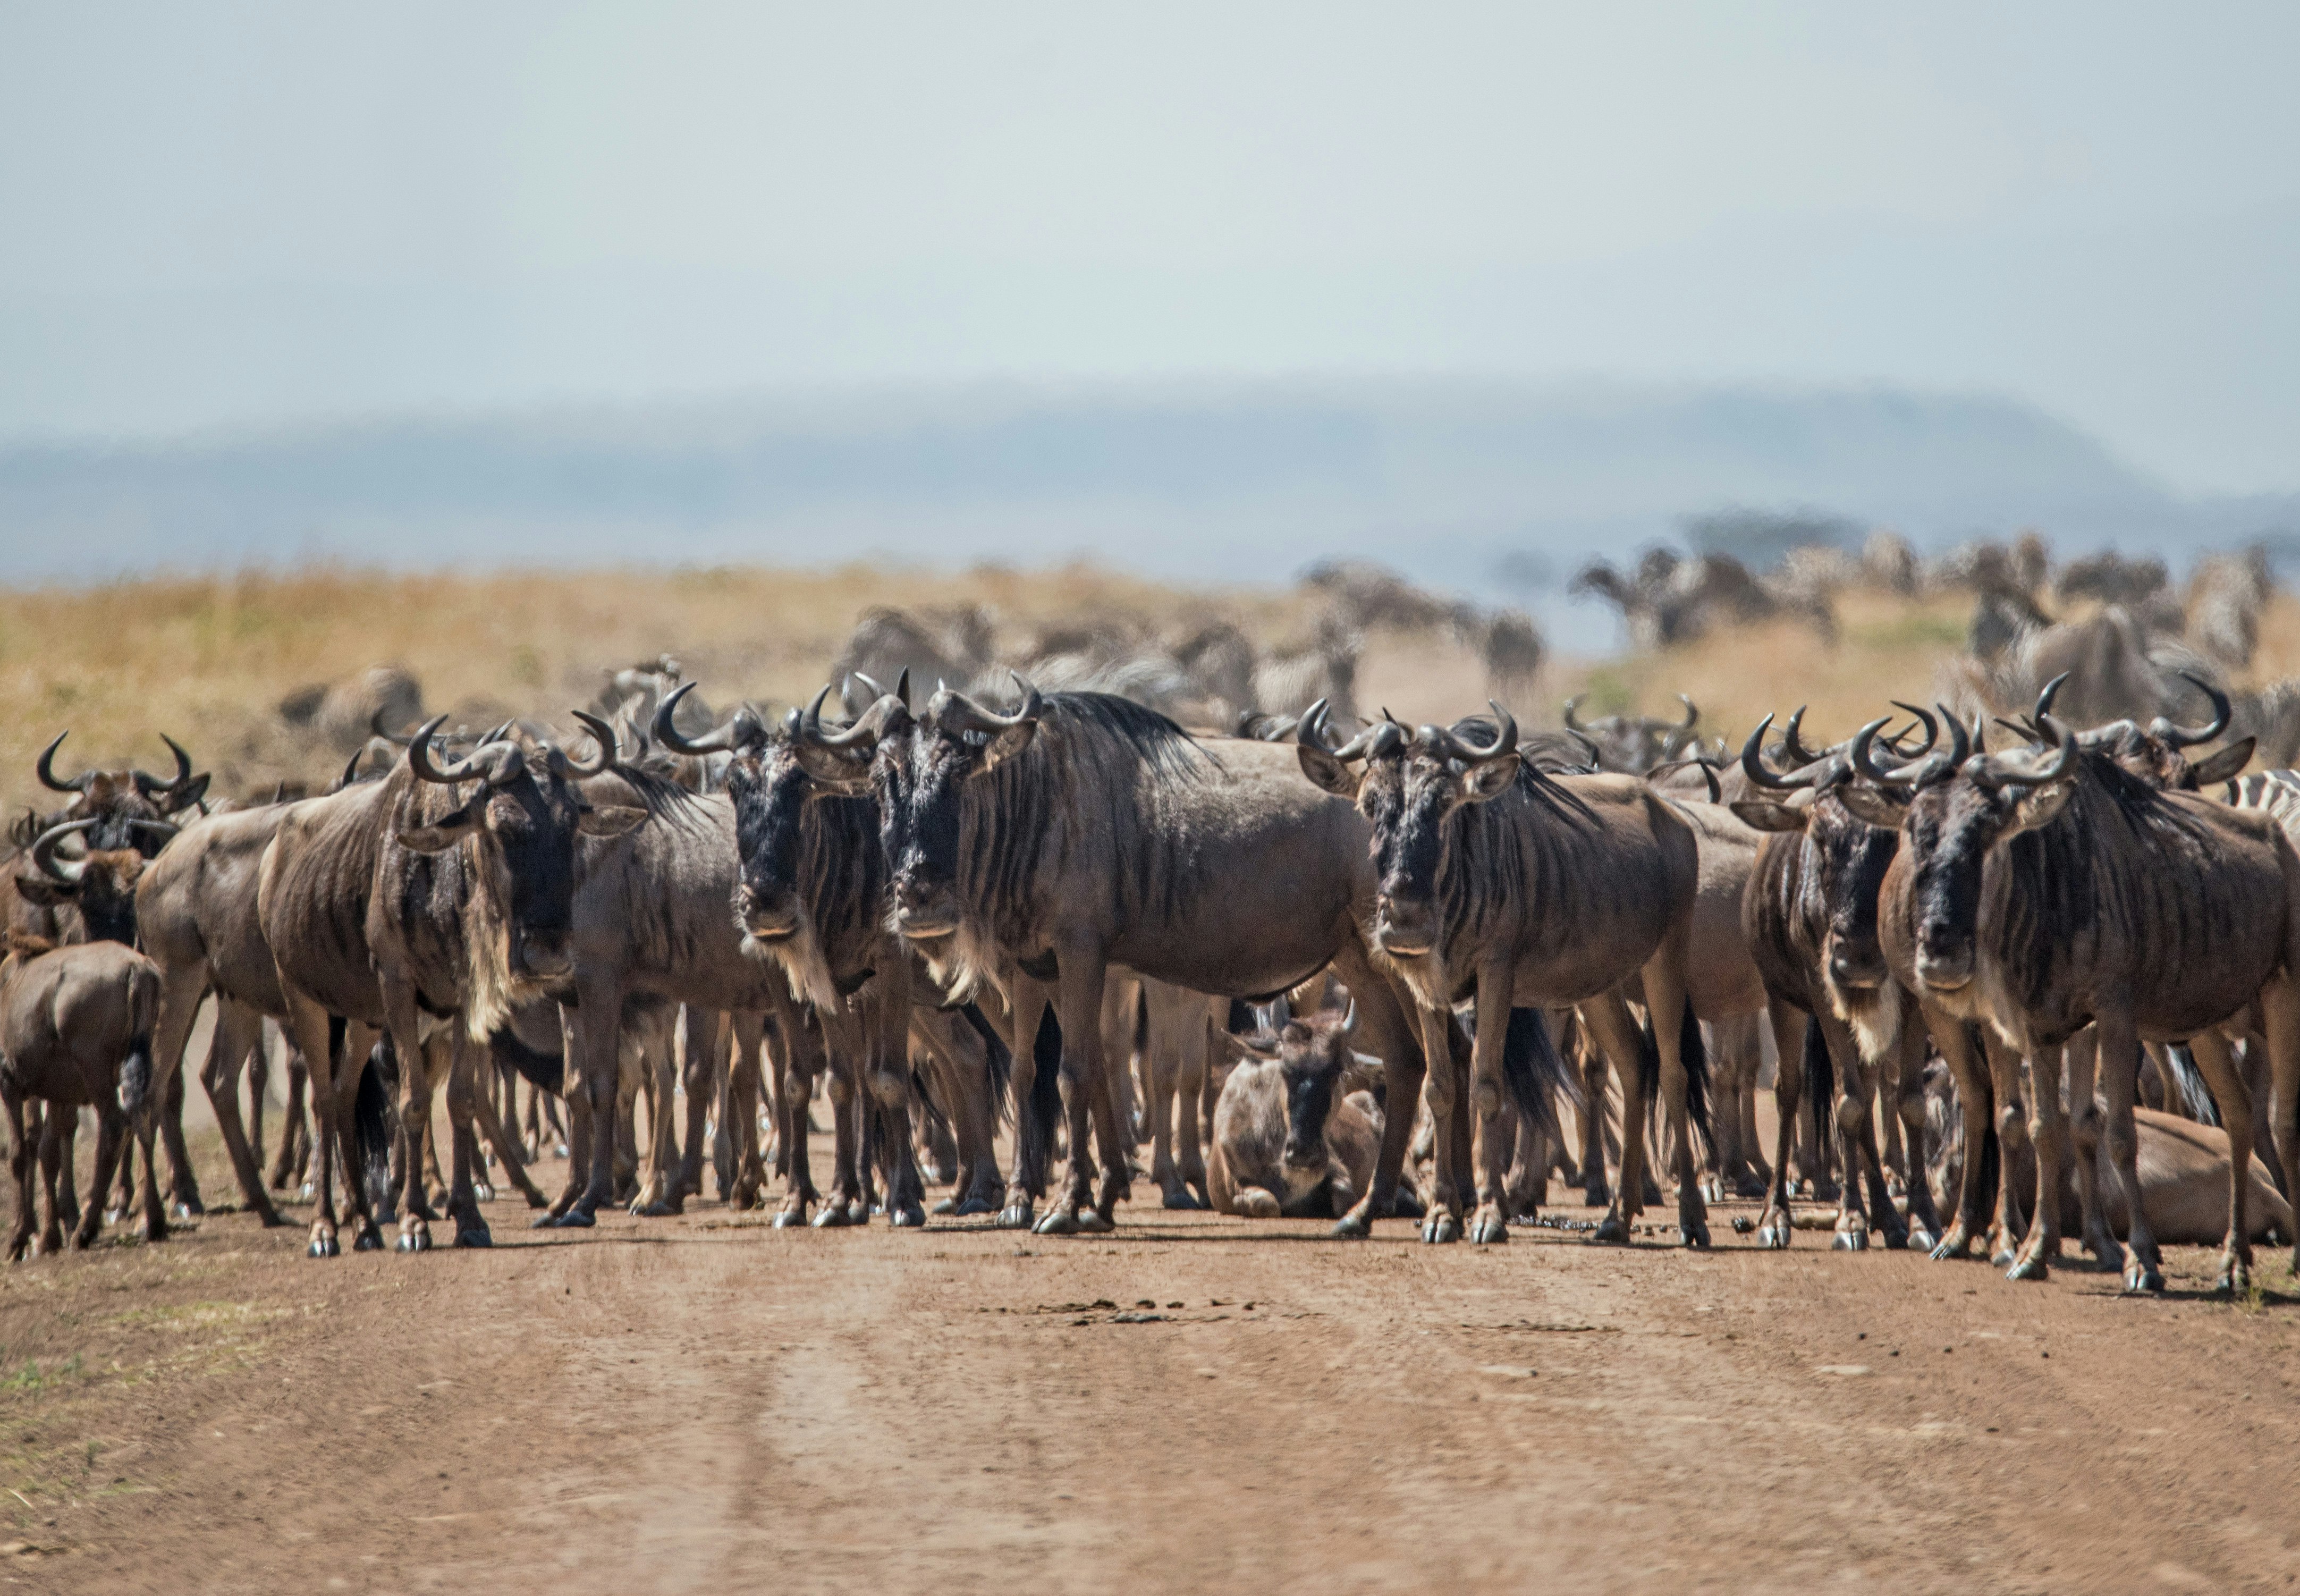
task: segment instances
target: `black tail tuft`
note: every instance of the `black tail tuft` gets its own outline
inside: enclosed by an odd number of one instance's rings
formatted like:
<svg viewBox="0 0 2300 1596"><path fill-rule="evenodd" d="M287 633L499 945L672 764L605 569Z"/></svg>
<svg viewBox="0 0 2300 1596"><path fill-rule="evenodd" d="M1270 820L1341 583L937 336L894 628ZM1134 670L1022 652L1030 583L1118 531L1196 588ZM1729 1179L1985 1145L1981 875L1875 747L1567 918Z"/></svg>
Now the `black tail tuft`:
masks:
<svg viewBox="0 0 2300 1596"><path fill-rule="evenodd" d="M1979 1189L1984 1195L1984 1200L1994 1200L1993 1194L1999 1190L2002 1175L2002 1148L1994 1121L1994 1116L1990 1116L1981 1139L1980 1159L1980 1183Z"/></svg>
<svg viewBox="0 0 2300 1596"><path fill-rule="evenodd" d="M1054 1128L1062 1114L1061 1085L1062 1032L1054 1007L1049 1004L1045 1009L1032 1047L1034 1071L1029 1096L1021 1105L1017 1134L1017 1182L1032 1196L1043 1196L1052 1159Z"/></svg>
<svg viewBox="0 0 2300 1596"><path fill-rule="evenodd" d="M987 1076L995 1124L1006 1123L1009 1116L1012 1057L1005 1044L976 1005L971 1002L962 1006L960 1012L980 1039L987 1051Z"/></svg>
<svg viewBox="0 0 2300 1596"><path fill-rule="evenodd" d="M564 1096L564 1062L562 1054L540 1052L528 1047L508 1025L491 1032L488 1044L492 1059L499 1069L512 1071L533 1084L556 1095Z"/></svg>
<svg viewBox="0 0 2300 1596"><path fill-rule="evenodd" d="M147 1033L133 1038L120 1066L117 1083L117 1096L120 1107L131 1123L140 1119L150 1090L152 1074L152 1037Z"/></svg>
<svg viewBox="0 0 2300 1596"><path fill-rule="evenodd" d="M1650 1132L1659 1104L1661 1061L1655 1035L1648 1011L1646 1019L1640 1028L1638 1040L1639 1090L1645 1109L1646 1124L1642 1130ZM1630 1133L1630 1128L1625 1123L1622 1132L1625 1138Z"/></svg>
<svg viewBox="0 0 2300 1596"><path fill-rule="evenodd" d="M372 1057L361 1064L354 1104L354 1135L359 1177L363 1180L371 1206L379 1212L391 1201L390 1154L395 1137L392 1121L391 1094L378 1059ZM411 1180L421 1180L421 1171L410 1171Z"/></svg>
<svg viewBox="0 0 2300 1596"><path fill-rule="evenodd" d="M2220 1127L2222 1122L2217 1105L2188 1046L2177 1044L2163 1048L2179 1093L2192 1116L2206 1125Z"/></svg>
<svg viewBox="0 0 2300 1596"><path fill-rule="evenodd" d="M1714 1160L1714 1144L1710 1109L1710 1065L1701 1026L1689 1000L1683 1005L1679 1038L1680 1057L1686 1078L1688 1117L1701 1142L1704 1164Z"/></svg>
<svg viewBox="0 0 2300 1596"><path fill-rule="evenodd" d="M1562 1144L1564 1136L1555 1107L1555 1097L1562 1090L1569 1098L1578 1097L1578 1084L1567 1070L1551 1039L1542 1010L1533 1007L1514 1007L1510 1014L1502 1057L1504 1082L1521 1115L1551 1141Z"/></svg>
<svg viewBox="0 0 2300 1596"><path fill-rule="evenodd" d="M1802 1058L1804 1090L1812 1104L1816 1124L1825 1128L1831 1124L1835 1088L1835 1068L1818 1019L1809 1016L1804 1035Z"/></svg>

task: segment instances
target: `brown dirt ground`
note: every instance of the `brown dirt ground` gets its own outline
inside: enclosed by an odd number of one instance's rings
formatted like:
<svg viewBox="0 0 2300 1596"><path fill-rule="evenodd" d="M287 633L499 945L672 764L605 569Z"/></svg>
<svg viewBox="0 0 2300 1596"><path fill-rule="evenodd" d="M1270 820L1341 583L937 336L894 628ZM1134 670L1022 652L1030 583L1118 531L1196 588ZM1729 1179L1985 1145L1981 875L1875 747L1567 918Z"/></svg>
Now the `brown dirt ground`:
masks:
<svg viewBox="0 0 2300 1596"><path fill-rule="evenodd" d="M1141 1184L1115 1236L1062 1241L940 1221L923 1233L780 1232L705 1201L682 1220L606 1219L594 1233L530 1233L515 1201L494 1205L495 1251L305 1260L301 1233L218 1214L159 1248L118 1242L0 1273L0 1583L71 1592L479 1589L633 1592L745 1586L833 1591L1075 1589L1738 1591L2286 1589L2300 1583L2300 1534L2288 1504L2300 1450L2300 1304L2284 1259L2264 1251L2261 1301L2209 1300L2210 1256L2177 1249L2165 1300L2122 1300L2111 1276L2067 1269L2042 1287L1904 1254L1831 1255L1810 1232L1787 1254L1758 1253L1720 1216L1716 1251L1592 1249L1561 1231L1520 1229L1506 1249L1422 1248L1401 1222L1370 1243L1329 1242L1317 1225L1162 1214ZM212 1145L204 1148L206 1191L230 1191Z"/></svg>

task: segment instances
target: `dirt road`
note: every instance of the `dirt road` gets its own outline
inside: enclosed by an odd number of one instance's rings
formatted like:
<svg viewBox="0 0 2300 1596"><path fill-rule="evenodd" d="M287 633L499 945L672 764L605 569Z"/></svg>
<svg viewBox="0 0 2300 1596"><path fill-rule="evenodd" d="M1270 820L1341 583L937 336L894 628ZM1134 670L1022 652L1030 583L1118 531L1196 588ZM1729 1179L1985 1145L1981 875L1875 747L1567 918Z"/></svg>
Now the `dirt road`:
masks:
<svg viewBox="0 0 2300 1596"><path fill-rule="evenodd" d="M1757 1253L1721 1222L1715 1252L1594 1249L1561 1232L1520 1230L1506 1249L1421 1248L1401 1223L1371 1243L1329 1242L1319 1226L1129 1210L1115 1236L1058 1241L941 1223L923 1233L779 1232L704 1202L683 1220L609 1219L595 1233L535 1233L497 1202L494 1252L304 1259L301 1233L221 1215L159 1248L119 1244L0 1273L0 1583L72 1592L229 1591L1161 1590L2287 1590L2300 1581L2292 1483L2300 1462L2300 1319L2285 1260L2263 1254L2264 1301L2204 1300L2210 1258L2176 1250L2167 1300L2121 1299L2112 1275L2066 1271L2041 1287L1902 1254L1831 1255L1808 1233L1788 1254Z"/></svg>

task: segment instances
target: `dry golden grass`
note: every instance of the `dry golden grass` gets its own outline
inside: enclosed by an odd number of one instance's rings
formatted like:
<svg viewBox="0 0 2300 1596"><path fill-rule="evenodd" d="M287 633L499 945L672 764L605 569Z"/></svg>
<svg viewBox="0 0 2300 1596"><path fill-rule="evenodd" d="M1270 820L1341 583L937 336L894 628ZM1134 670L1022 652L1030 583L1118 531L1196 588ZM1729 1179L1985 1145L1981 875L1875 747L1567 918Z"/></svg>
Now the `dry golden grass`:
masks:
<svg viewBox="0 0 2300 1596"><path fill-rule="evenodd" d="M276 779L324 783L339 757L280 721L276 706L290 691L388 661L412 670L430 706L479 725L516 712L569 724L565 712L593 698L608 670L672 651L712 701L788 704L812 693L861 611L872 605L986 604L1008 639L1095 615L1131 614L1166 627L1216 610L1273 643L1304 635L1310 610L1297 595L1254 589L1190 590L1077 566L1023 572L988 567L954 577L855 566L821 572L750 568L467 576L395 574L330 568L0 593L0 691L12 712L0 726L0 799L12 814L42 798L31 769L38 749L59 730L72 730L60 765L169 768L157 732L167 730L215 771L219 793L268 792ZM1527 726L1554 724L1563 698L1586 692L1590 715L1621 710L1674 715L1679 690L1699 702L1705 731L1738 738L1762 714L1808 705L1814 736L1843 737L1895 698L1929 698L1939 664L1960 648L1971 607L1963 595L1914 601L1856 590L1839 596L1840 637L1832 643L1789 623L1724 630L1682 648L1610 661L1554 661L1512 710ZM1443 639L1371 638L1358 681L1362 704L1387 706L1412 724L1480 709L1486 689L1477 661ZM2279 595L2263 623L2255 679L2300 674L2300 600Z"/></svg>

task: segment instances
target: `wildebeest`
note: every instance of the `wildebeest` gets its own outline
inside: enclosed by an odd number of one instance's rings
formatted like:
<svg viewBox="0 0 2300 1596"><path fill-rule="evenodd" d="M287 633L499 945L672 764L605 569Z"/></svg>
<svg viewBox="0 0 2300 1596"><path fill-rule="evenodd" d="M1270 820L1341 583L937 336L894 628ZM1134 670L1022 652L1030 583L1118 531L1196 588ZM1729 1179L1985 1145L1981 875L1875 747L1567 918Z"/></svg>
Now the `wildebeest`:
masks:
<svg viewBox="0 0 2300 1596"><path fill-rule="evenodd" d="M1288 1022L1273 1035L1225 1036L1240 1060L1226 1078L1216 1103L1208 1182L1212 1207L1221 1212L1252 1217L1341 1217L1370 1183L1382 1137L1385 1116L1366 1089L1380 1078L1379 1061L1357 1057L1349 1047L1352 1015L1327 1008ZM1407 1184L1401 1183L1392 1210L1400 1216L1419 1217L1422 1207Z"/></svg>
<svg viewBox="0 0 2300 1596"><path fill-rule="evenodd" d="M1627 1006L1634 987L1646 1005L1679 1182L1679 1231L1688 1245L1706 1245L1704 1210L1693 1157L1688 1074L1704 1068L1699 1024L1688 999L1688 953L1700 861L1695 831L1672 804L1631 776L1547 776L1520 754L1514 721L1496 705L1493 737L1482 747L1433 724L1412 733L1386 720L1340 748L1326 742L1322 708L1305 715L1297 735L1302 770L1322 790L1352 800L1371 824L1379 882L1368 921L1375 944L1418 1002L1430 1070L1429 1105L1440 1130L1424 1239L1444 1242L1461 1235L1458 1137L1446 1134L1459 1085L1446 1044L1453 1004L1473 995L1477 1022L1467 1100L1474 1111L1477 1208L1470 1235L1481 1243L1507 1240L1504 1190L1513 1139L1498 1133L1506 1081L1503 1049L1512 1007L1576 1006L1623 1083L1624 1142L1621 1183L1599 1238L1621 1241L1643 1203L1641 1124L1647 1057Z"/></svg>
<svg viewBox="0 0 2300 1596"><path fill-rule="evenodd" d="M1617 714L1586 722L1577 718L1581 698L1568 698L1562 711L1564 728L1593 743L1602 770L1640 775L1679 756L1688 748L1698 748L1698 706L1687 696L1679 694L1686 711L1681 722Z"/></svg>
<svg viewBox="0 0 2300 1596"><path fill-rule="evenodd" d="M0 963L0 1103L7 1116L16 1214L6 1252L11 1260L23 1258L35 1225L34 1149L29 1141L24 1110L26 1099L44 1099L48 1107L37 1155L48 1206L42 1250L56 1250L62 1241L56 1192L65 1121L83 1106L96 1109L98 1126L92 1182L72 1240L76 1248L90 1245L101 1224L106 1191L129 1125L146 1108L151 1081L153 1029L158 1007L159 973L150 961L118 941L98 940L59 948L10 932ZM164 1235L167 1223L147 1170L145 1184L146 1233Z"/></svg>
<svg viewBox="0 0 2300 1596"><path fill-rule="evenodd" d="M1901 847L1884 884L1879 923L1888 951L1934 1020L1971 1019L1994 1027L2031 1061L2030 1111L2041 1190L2056 1191L2062 1146L2062 1049L2087 1023L2096 1024L2110 1152L2132 1216L2123 1274L2129 1289L2162 1290L2162 1267L2135 1169L2134 1111L2141 1041L2200 1039L2258 1001L2281 1100L2300 1077L2300 991L2294 987L2295 955L2300 953L2300 858L2271 817L2154 788L2104 754L2083 748L2072 731L2047 713L2038 723L2047 748L2015 756L1975 753L1962 725L1951 723L1951 747L1915 767L1848 787L1845 801L1861 818L1901 831ZM2196 1049L2235 1146L2250 1145L2250 1092L2221 1049ZM2251 1269L2243 1168L2232 1166L2229 1229L2221 1284L2241 1290ZM2042 1277L2060 1239L2057 1205L2045 1201L2012 1270L2017 1278Z"/></svg>
<svg viewBox="0 0 2300 1596"><path fill-rule="evenodd" d="M490 1238L471 1191L471 1124L477 1094L476 1053L517 1001L570 973L573 904L579 883L576 836L612 837L638 824L642 809L589 802L572 784L612 761L612 730L586 718L601 748L589 763L577 763L557 749L491 740L444 769L432 763L429 742L439 719L420 730L401 764L383 781L288 806L264 856L257 890L258 921L277 967L291 1032L309 1063L315 1110L323 1126L337 1124L337 1062L329 1053L329 1015L344 1020L353 1039L343 1061L362 1058L377 1028L388 1031L401 1067L406 1200L399 1243L404 1251L429 1248L429 1204L420 1178L420 1133L433 1104L421 1016L446 1019L454 1170L450 1200L459 1245L486 1245ZM329 1137L321 1138L321 1207L312 1227L312 1256L337 1252ZM348 1182L358 1220L355 1248L381 1244L364 1184Z"/></svg>
<svg viewBox="0 0 2300 1596"><path fill-rule="evenodd" d="M1386 1060L1389 1100L1407 1103L1420 1089L1420 1060L1396 993L1370 964L1357 930L1373 896L1365 823L1352 806L1302 787L1288 749L1269 743L1194 739L1167 719L1125 700L1092 693L1042 695L1019 680L1020 707L1001 714L946 687L915 718L890 694L867 716L868 770L804 724L798 753L825 779L855 791L875 787L890 875L891 925L961 992L983 981L1009 982L1017 1101L1029 1102L1038 1076L1033 1039L1049 1003L1059 1012L1062 1077L1069 1084L1070 1182L1038 1224L1046 1233L1108 1228L1128 1186L1127 1147L1109 1088L1099 1020L1111 965L1212 995L1267 999L1332 965L1358 999L1366 1046ZM1411 1125L1394 1116L1371 1185L1339 1228L1358 1234L1391 1199ZM1018 1168L1001 1222L1029 1224L1032 1196ZM1104 1150L1099 1189L1091 1139Z"/></svg>

